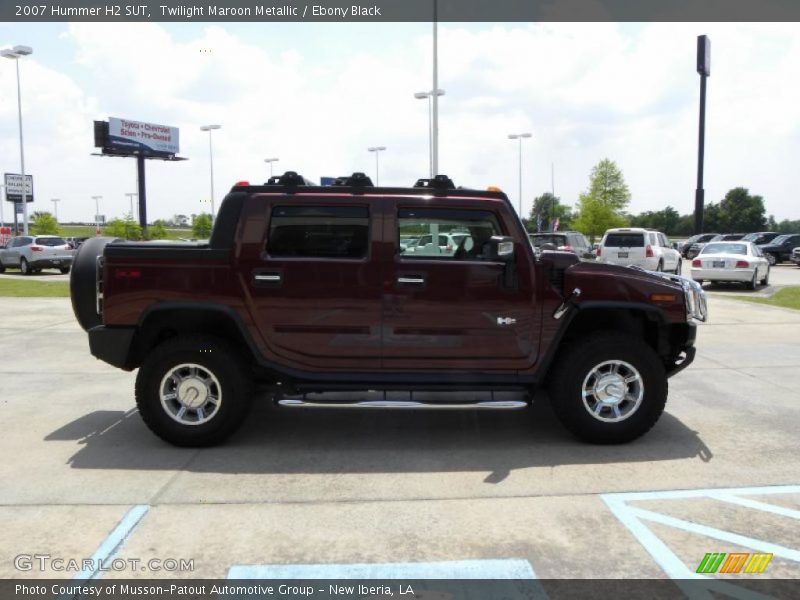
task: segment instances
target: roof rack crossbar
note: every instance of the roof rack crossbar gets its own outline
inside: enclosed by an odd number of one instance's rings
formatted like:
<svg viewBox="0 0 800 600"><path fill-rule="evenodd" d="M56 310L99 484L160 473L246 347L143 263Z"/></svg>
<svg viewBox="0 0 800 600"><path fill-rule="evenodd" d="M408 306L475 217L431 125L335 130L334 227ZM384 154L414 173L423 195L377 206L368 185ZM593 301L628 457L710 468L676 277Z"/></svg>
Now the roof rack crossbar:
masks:
<svg viewBox="0 0 800 600"><path fill-rule="evenodd" d="M352 175L339 177L335 179L332 185L339 187L374 187L372 180L362 172L354 172Z"/></svg>
<svg viewBox="0 0 800 600"><path fill-rule="evenodd" d="M422 178L417 180L413 187L416 188L430 188L440 190L455 189L455 186L452 180L446 175L437 175L433 178L428 179L426 178Z"/></svg>
<svg viewBox="0 0 800 600"><path fill-rule="evenodd" d="M287 171L282 175L277 175L269 178L265 185L286 186L312 186L315 184L294 171Z"/></svg>

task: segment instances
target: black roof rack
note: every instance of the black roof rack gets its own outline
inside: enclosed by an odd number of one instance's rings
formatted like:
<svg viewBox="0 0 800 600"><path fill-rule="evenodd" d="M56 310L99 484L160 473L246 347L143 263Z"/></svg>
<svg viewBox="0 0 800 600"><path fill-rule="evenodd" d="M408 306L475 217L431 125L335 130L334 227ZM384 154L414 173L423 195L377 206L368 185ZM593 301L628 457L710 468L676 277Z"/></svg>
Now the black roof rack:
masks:
<svg viewBox="0 0 800 600"><path fill-rule="evenodd" d="M269 178L265 185L286 186L313 186L316 184L308 180L294 171L287 171L282 175L278 175Z"/></svg>
<svg viewBox="0 0 800 600"><path fill-rule="evenodd" d="M446 175L437 175L431 179L418 179L413 188L430 188L440 190L455 189L455 186L452 180Z"/></svg>
<svg viewBox="0 0 800 600"><path fill-rule="evenodd" d="M350 176L343 176L335 179L332 185L342 187L374 187L372 180L362 172L355 172Z"/></svg>

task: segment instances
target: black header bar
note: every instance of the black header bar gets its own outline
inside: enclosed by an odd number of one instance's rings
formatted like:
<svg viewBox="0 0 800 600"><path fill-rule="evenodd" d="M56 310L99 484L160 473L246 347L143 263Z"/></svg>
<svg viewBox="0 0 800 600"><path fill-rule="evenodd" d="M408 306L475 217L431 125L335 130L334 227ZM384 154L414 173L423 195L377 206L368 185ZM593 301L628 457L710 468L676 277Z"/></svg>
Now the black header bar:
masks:
<svg viewBox="0 0 800 600"><path fill-rule="evenodd" d="M258 0L143 0L136 2L107 0L0 0L0 20L8 22L270 22L429 22L433 20L434 2L438 2L438 22L773 22L800 21L800 0L459 0L277 0L271 3Z"/></svg>

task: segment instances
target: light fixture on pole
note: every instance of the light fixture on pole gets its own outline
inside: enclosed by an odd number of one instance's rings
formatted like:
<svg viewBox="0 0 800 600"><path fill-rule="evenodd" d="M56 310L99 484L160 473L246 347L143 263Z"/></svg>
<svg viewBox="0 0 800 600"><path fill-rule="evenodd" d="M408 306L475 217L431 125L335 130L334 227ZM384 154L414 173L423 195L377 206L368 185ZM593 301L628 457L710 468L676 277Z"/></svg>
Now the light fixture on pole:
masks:
<svg viewBox="0 0 800 600"><path fill-rule="evenodd" d="M266 158L265 157L264 162L269 164L270 172L270 179L273 175L273 163L279 161L279 158L275 157L272 158Z"/></svg>
<svg viewBox="0 0 800 600"><path fill-rule="evenodd" d="M131 219L137 220L134 214L134 204L133 199L137 197L138 197L138 193L125 193L125 195L129 198L130 208L130 213Z"/></svg>
<svg viewBox="0 0 800 600"><path fill-rule="evenodd" d="M376 167L376 181L375 183L376 187L379 186L379 153L388 149L384 146L377 146L373 147L369 147L367 151L375 153Z"/></svg>
<svg viewBox="0 0 800 600"><path fill-rule="evenodd" d="M22 56L26 56L32 54L32 47L21 45L17 45L10 49L0 51L0 56L10 59L15 60L16 66L18 106L19 140L20 138L20 154L22 189L23 221L23 234L28 235L28 229L27 190L24 156L24 148L21 95L19 60Z"/></svg>
<svg viewBox="0 0 800 600"><path fill-rule="evenodd" d="M533 134L525 132L527 133L509 134L507 138L514 140L518 140L519 154L519 208L518 210L520 219L523 219L522 206L522 139L531 138Z"/></svg>
<svg viewBox="0 0 800 600"><path fill-rule="evenodd" d="M211 195L210 199L211 203L211 219L213 224L214 216L214 178L213 155L212 130L216 130L221 129L221 125L215 124L202 126L200 128L201 131L207 131L209 134L209 149L210 171L210 189Z"/></svg>
<svg viewBox="0 0 800 600"><path fill-rule="evenodd" d="M428 133L429 151L429 175L432 179L435 175L433 161L432 116L432 103L433 91L429 92L418 92L414 94L414 98L419 99L428 99L428 121L429 129ZM436 94L436 96L441 96L445 95L445 90L439 89Z"/></svg>
<svg viewBox="0 0 800 600"><path fill-rule="evenodd" d="M96 201L96 213L95 215L96 231L97 236L101 233L100 228L100 218L99 201L104 197L101 195L96 195L91 197Z"/></svg>
<svg viewBox="0 0 800 600"><path fill-rule="evenodd" d="M56 222L57 224L58 222L58 217L57 206L59 201L60 203L60 199L56 198L51 199L51 201L54 205L54 215Z"/></svg>

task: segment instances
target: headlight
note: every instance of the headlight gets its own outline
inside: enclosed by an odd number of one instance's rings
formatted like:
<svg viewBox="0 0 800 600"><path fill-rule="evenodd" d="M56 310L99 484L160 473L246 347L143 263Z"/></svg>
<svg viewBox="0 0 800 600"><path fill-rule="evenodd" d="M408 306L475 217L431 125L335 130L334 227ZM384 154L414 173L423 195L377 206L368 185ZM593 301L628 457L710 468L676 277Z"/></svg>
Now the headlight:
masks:
<svg viewBox="0 0 800 600"><path fill-rule="evenodd" d="M705 293L700 284L693 280L681 277L681 284L684 290L685 302L688 317L702 322L706 321L708 313Z"/></svg>
<svg viewBox="0 0 800 600"><path fill-rule="evenodd" d="M684 297L687 315L687 319L705 322L707 319L708 313L705 293L700 284L693 280L679 275L650 271L634 266L629 267L631 268L642 271L680 284L684 292Z"/></svg>

